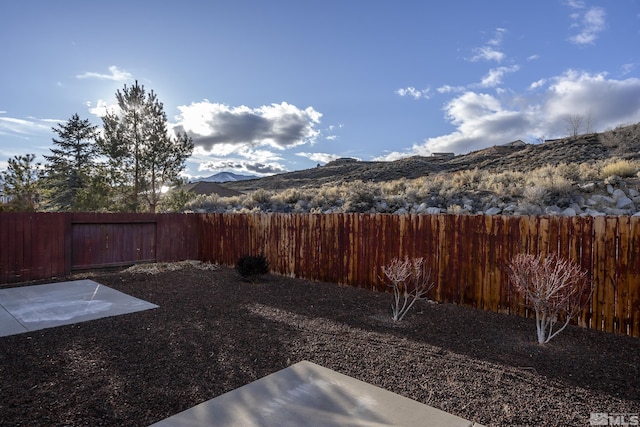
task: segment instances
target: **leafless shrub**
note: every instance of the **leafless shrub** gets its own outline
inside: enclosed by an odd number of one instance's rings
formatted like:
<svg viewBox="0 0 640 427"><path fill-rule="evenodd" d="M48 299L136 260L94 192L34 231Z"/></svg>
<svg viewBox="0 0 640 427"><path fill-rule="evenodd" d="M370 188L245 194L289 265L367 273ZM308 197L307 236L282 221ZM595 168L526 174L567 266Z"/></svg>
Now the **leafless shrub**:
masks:
<svg viewBox="0 0 640 427"><path fill-rule="evenodd" d="M539 345L546 344L566 327L573 318L578 315L588 302L593 292L593 284L588 278L587 272L574 262L560 257L555 253L545 257L528 254L517 254L510 262L508 268L511 286L518 294L523 295L525 300L524 305L535 310L537 337ZM556 325L561 325L555 331Z"/></svg>
<svg viewBox="0 0 640 427"><path fill-rule="evenodd" d="M425 271L425 260L422 258L415 258L411 259L405 256L404 260L395 257L390 264L382 267L382 271L390 283L388 286L392 287L394 296L392 307L392 319L397 322L401 321L417 300L424 299L427 293L435 284L430 277L430 271Z"/></svg>

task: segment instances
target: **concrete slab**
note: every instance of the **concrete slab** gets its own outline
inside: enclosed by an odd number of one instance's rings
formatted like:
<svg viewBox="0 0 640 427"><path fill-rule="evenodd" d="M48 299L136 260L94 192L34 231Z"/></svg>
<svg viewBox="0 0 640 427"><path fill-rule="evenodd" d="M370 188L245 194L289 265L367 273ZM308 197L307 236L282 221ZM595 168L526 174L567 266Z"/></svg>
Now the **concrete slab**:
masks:
<svg viewBox="0 0 640 427"><path fill-rule="evenodd" d="M4 336L92 320L155 308L159 306L128 295L88 279L82 280L48 284L4 289L0 289L0 336Z"/></svg>
<svg viewBox="0 0 640 427"><path fill-rule="evenodd" d="M303 361L156 423L151 427L202 427L206 426L227 427L267 427L278 426L335 427L432 426L463 427L479 425L440 410L355 379L307 361Z"/></svg>

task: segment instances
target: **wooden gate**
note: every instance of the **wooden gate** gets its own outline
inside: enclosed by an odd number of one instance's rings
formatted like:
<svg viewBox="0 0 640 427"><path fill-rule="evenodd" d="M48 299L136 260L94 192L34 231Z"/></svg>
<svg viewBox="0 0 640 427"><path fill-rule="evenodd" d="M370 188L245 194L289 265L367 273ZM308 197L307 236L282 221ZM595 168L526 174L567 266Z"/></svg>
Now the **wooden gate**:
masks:
<svg viewBox="0 0 640 427"><path fill-rule="evenodd" d="M72 222L71 229L71 269L76 270L126 265L141 262L156 262L157 234L157 223L153 221L140 221L138 222Z"/></svg>

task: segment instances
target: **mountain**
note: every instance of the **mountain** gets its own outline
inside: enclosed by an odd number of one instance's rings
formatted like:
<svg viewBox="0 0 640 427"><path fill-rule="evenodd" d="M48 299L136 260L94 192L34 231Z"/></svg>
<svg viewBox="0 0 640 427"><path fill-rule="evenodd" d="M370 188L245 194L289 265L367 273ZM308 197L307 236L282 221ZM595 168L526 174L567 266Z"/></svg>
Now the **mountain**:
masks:
<svg viewBox="0 0 640 427"><path fill-rule="evenodd" d="M215 174L208 177L200 178L193 181L216 182L220 183L225 182L231 182L249 180L259 178L254 175L247 175L237 174L230 172L221 172Z"/></svg>
<svg viewBox="0 0 640 427"><path fill-rule="evenodd" d="M282 190L288 188L318 187L325 184L357 181L355 180L378 182L417 178L430 175L477 169L494 172L514 171L525 172L547 165L591 163L609 159L620 159L640 161L640 123L598 133L593 133L552 140L534 144L528 144L517 141L487 148L462 155L450 155L446 153L430 156L415 156L394 161L358 161L354 159L339 159L315 168L290 172L261 178L226 183L225 186L243 192L249 192L261 188L268 190Z"/></svg>

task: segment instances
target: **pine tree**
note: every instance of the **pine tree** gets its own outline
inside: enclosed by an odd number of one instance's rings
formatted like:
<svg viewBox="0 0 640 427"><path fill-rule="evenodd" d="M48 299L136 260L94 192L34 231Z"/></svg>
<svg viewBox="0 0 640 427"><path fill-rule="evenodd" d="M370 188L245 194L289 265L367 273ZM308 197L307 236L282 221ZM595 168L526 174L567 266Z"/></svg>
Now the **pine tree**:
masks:
<svg viewBox="0 0 640 427"><path fill-rule="evenodd" d="M34 163L35 157L34 153L25 155L18 155L8 159L8 165L6 171L0 173L1 177L2 187L4 195L9 197L9 201L7 204L7 210L16 211L34 211L38 208L40 196L38 178L40 163Z"/></svg>
<svg viewBox="0 0 640 427"><path fill-rule="evenodd" d="M97 127L90 124L88 120L81 120L78 114L74 114L65 124L59 124L52 129L60 139L52 138L55 148L51 148L51 155L43 157L49 162L45 167L44 187L47 191L48 207L54 210L69 211L92 210L96 208L91 201L90 193L94 193L96 177L94 161L98 154L94 139L97 134Z"/></svg>
<svg viewBox="0 0 640 427"><path fill-rule="evenodd" d="M153 91L147 94L143 86L136 81L132 87L124 86L123 91L118 90L116 94L118 105L118 111L111 111L103 117L104 131L98 142L102 152L108 159L109 178L114 189L119 192L120 198L118 202L124 210L136 212L144 210L154 213L161 194L161 187L176 180L188 157L193 152L193 141L185 134L179 134L174 137L170 136L167 127L167 120L162 105Z"/></svg>

